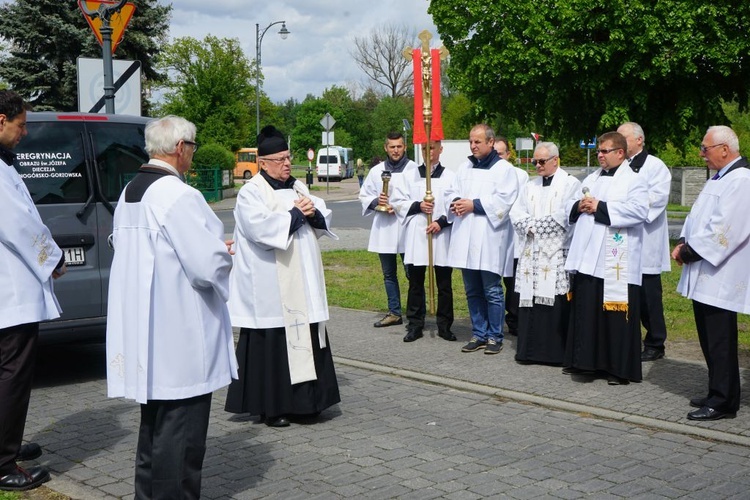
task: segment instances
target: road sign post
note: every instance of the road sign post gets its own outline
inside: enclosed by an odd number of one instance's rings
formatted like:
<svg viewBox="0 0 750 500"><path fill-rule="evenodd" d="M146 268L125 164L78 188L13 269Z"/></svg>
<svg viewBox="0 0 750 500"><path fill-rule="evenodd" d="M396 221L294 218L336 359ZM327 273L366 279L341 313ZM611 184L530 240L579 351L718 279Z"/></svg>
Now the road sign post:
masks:
<svg viewBox="0 0 750 500"><path fill-rule="evenodd" d="M590 151L596 147L596 136L588 142L581 140L579 144L579 147L587 150L587 169L586 173L589 174L590 166Z"/></svg>
<svg viewBox="0 0 750 500"><path fill-rule="evenodd" d="M327 195L329 193L330 175L330 162L329 164L330 157L329 150L330 146L330 142L329 133L337 121L329 114L331 113L326 113L320 122L326 133L325 135L326 139L325 143L326 147L326 191Z"/></svg>
<svg viewBox="0 0 750 500"><path fill-rule="evenodd" d="M311 164L315 154L313 149L311 148L307 150L308 168L306 178L308 189L310 189L313 183L313 176Z"/></svg>
<svg viewBox="0 0 750 500"><path fill-rule="evenodd" d="M124 0L113 1L99 0L95 1L83 0L78 0L79 9L83 12L84 17L94 32L99 42L102 46L105 108L107 114L115 114L115 91L113 77L112 54L123 37L125 28L129 22L135 9L135 5Z"/></svg>

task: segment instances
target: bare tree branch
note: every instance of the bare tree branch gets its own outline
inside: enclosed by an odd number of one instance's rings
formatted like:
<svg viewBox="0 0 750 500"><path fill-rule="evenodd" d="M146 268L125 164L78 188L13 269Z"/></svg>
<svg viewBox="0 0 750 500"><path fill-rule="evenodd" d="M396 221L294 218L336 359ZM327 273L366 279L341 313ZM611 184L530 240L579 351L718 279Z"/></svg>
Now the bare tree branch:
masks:
<svg viewBox="0 0 750 500"><path fill-rule="evenodd" d="M411 62L403 57L402 52L405 48L413 46L416 35L415 30L405 25L396 26L391 24L375 27L367 37L355 37L354 43L355 47L351 54L359 66L372 81L378 85L386 88L391 97L396 97L410 95L413 87L413 73L411 69Z"/></svg>

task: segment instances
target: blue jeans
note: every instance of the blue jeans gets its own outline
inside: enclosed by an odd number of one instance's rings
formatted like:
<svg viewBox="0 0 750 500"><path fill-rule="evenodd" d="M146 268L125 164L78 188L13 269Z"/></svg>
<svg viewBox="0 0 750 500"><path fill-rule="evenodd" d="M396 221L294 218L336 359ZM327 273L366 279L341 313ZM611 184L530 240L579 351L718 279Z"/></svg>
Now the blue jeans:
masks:
<svg viewBox="0 0 750 500"><path fill-rule="evenodd" d="M487 271L462 269L462 274L469 312L472 324L472 335L485 342L490 338L494 338L499 343L503 341L503 334L502 327L504 320L504 297L501 282L501 277L497 274Z"/></svg>
<svg viewBox="0 0 750 500"><path fill-rule="evenodd" d="M379 255L384 281L385 289L387 296L389 313L397 316L401 316L401 303L400 290L397 272L397 254L378 254ZM401 254L402 265L403 263L403 254ZM407 276L408 279L408 271Z"/></svg>

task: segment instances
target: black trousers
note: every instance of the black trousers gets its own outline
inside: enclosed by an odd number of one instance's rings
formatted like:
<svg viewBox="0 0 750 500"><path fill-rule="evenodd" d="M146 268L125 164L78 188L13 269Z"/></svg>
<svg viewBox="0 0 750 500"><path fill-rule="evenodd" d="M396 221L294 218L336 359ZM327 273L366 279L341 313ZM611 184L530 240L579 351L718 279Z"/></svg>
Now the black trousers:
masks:
<svg viewBox="0 0 750 500"><path fill-rule="evenodd" d="M698 302L694 300L693 307L696 326L700 343L709 372L709 390L707 398L707 406L723 412L735 413L740 407L740 378L738 356L738 336L737 313Z"/></svg>
<svg viewBox="0 0 750 500"><path fill-rule="evenodd" d="M407 300L407 310L408 330L420 330L424 327L426 312L425 278L428 266L420 266L408 265L409 286ZM439 332L448 332L453 324L454 318L452 283L452 267L433 266L437 290L437 298L436 321Z"/></svg>
<svg viewBox="0 0 750 500"><path fill-rule="evenodd" d="M654 349L664 353L667 333L663 309L662 288L661 274L652 275L650 274L643 274L640 295L641 318L641 323L646 330L646 335L643 341L644 348Z"/></svg>
<svg viewBox="0 0 750 500"><path fill-rule="evenodd" d="M515 278L519 259L514 259L513 268L513 277L503 277L503 283L505 287L505 321L508 327L508 330L511 335L517 335L518 327L518 314L520 298L520 294L515 291Z"/></svg>
<svg viewBox="0 0 750 500"><path fill-rule="evenodd" d="M39 326L37 322L0 329L0 476L13 472L16 466L16 457L21 446L27 416L34 373Z"/></svg>
<svg viewBox="0 0 750 500"><path fill-rule="evenodd" d="M206 448L206 444L212 393L180 400L151 400L141 406L141 418L136 456L135 483L135 498L139 500L144 499L200 499L202 466Z"/></svg>

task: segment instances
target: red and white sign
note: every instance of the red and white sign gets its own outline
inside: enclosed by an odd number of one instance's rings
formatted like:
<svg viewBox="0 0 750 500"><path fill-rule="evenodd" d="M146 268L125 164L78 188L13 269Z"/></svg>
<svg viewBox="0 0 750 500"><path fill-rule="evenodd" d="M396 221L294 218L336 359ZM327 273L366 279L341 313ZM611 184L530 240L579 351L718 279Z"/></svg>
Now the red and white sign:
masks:
<svg viewBox="0 0 750 500"><path fill-rule="evenodd" d="M122 6L119 12L114 13L111 17L109 24L112 29L112 53L114 53L117 47L123 38L125 30L135 10L135 4L128 2ZM84 17L93 31L100 45L102 45L103 41L101 31L102 22L100 17L92 18L87 15L83 5L84 1L89 11L96 11L100 8L101 4L110 5L115 5L116 2L109 0L78 0L79 7L84 14Z"/></svg>

